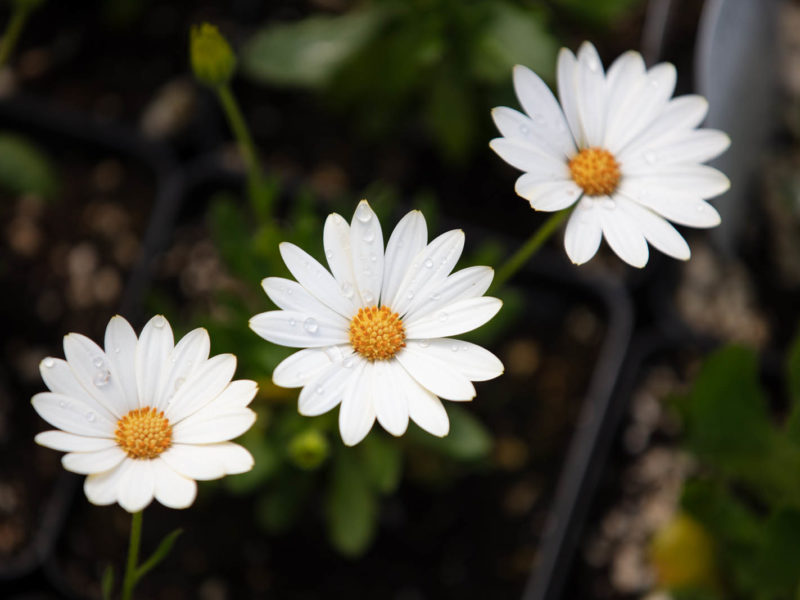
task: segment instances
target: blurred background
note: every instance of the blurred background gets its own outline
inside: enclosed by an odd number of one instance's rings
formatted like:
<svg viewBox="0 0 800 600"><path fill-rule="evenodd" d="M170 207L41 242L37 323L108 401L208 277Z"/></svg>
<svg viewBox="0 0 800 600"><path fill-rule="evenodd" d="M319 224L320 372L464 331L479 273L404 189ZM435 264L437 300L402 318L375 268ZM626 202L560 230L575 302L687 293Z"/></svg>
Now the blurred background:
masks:
<svg viewBox="0 0 800 600"><path fill-rule="evenodd" d="M144 553L176 526L185 530L169 558L138 587L141 598L314 598L318 597L600 599L794 599L800 590L800 346L794 341L800 296L800 3L789 0L258 0L207 1L99 0L76 3L5 0L0 11L0 28L26 14L19 40L0 72L0 441L0 596L11 598L99 598L102 571L124 561L130 516L118 507L94 507L82 496L81 477L62 471L58 453L34 445L33 435L47 428L28 401L44 388L37 367L44 356L62 356L61 337L74 330L99 340L110 316L123 313L139 329L148 315L163 312L180 335L199 325L210 329L213 353L234 352L239 358L237 377L258 380L257 424L242 440L257 459L254 472L200 485L198 501L186 512L151 506L144 515ZM263 276L287 276L276 247L288 239L321 259L323 218L333 210L348 218L361 197L369 198L387 232L409 208L423 209L431 236L457 226L468 234L461 265L499 265L544 220L512 191L517 174L488 148L496 133L488 111L498 105L518 107L511 81L512 65L525 64L552 86L558 48L576 49L584 39L594 42L606 65L629 48L642 51L648 66L667 60L679 68L676 94L701 93L711 101L707 125L728 131L733 147L714 164L732 178L732 190L713 201L724 223L713 231L685 231L694 256L683 264L654 253L644 271L630 269L606 249L581 269L568 263L560 234L500 293L506 305L497 319L468 338L490 347L506 363L505 377L479 385L475 403L448 407L452 433L441 441L415 428L399 440L377 430L353 450L341 445L334 413L309 420L296 414L296 391L274 387L270 372L290 352L262 341L245 327L249 317L272 307L258 285ZM231 89L258 148L260 175L250 179L217 94L194 79L189 63L189 27L205 22L216 25L238 56Z"/></svg>

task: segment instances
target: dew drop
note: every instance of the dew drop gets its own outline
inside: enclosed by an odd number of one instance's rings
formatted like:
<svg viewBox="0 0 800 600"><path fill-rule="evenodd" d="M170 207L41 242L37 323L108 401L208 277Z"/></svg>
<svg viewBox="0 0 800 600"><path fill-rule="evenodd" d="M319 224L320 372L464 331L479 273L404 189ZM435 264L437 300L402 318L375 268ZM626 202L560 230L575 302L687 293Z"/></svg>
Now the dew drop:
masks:
<svg viewBox="0 0 800 600"><path fill-rule="evenodd" d="M353 297L354 293L354 287L350 284L345 282L341 286L341 292L344 297L349 299Z"/></svg>
<svg viewBox="0 0 800 600"><path fill-rule="evenodd" d="M363 295L364 302L368 305L372 305L373 304L375 299L373 294L369 292L365 292Z"/></svg>
<svg viewBox="0 0 800 600"><path fill-rule="evenodd" d="M646 162L651 165L655 164L657 157L654 151L647 151L643 153L643 157Z"/></svg>
<svg viewBox="0 0 800 600"><path fill-rule="evenodd" d="M104 362L103 358L99 357L95 357L92 362L95 368L99 369L103 367L104 363Z"/></svg>
<svg viewBox="0 0 800 600"><path fill-rule="evenodd" d="M315 391L317 395L323 395L325 391L323 387L321 386L317 386Z"/></svg>
<svg viewBox="0 0 800 600"><path fill-rule="evenodd" d="M174 390L176 391L185 383L185 379L184 377L180 377L176 379L174 386Z"/></svg>
<svg viewBox="0 0 800 600"><path fill-rule="evenodd" d="M707 208L707 206L701 203L696 206L696 212L701 213L702 213L706 212Z"/></svg>
<svg viewBox="0 0 800 600"><path fill-rule="evenodd" d="M607 210L611 210L615 209L617 205L615 200L609 198L602 201L602 207L606 209Z"/></svg>
<svg viewBox="0 0 800 600"><path fill-rule="evenodd" d="M344 368L350 368L354 365L355 361L355 359L352 355L344 360L342 364Z"/></svg>
<svg viewBox="0 0 800 600"><path fill-rule="evenodd" d="M164 327L167 321L163 318L165 317L159 315L159 316L155 317L153 321L153 326L159 329L165 328Z"/></svg>
<svg viewBox="0 0 800 600"><path fill-rule="evenodd" d="M436 293L432 295L432 300L437 301L439 300L441 296L440 295L439 293Z"/></svg>
<svg viewBox="0 0 800 600"><path fill-rule="evenodd" d="M448 318L448 314L445 312L440 312L438 315L438 320L441 322L445 322Z"/></svg>
<svg viewBox="0 0 800 600"><path fill-rule="evenodd" d="M304 321L304 328L308 333L312 334L316 334L319 330L319 326L317 322L314 318L310 317Z"/></svg>
<svg viewBox="0 0 800 600"><path fill-rule="evenodd" d="M63 409L65 409L67 408L67 404L66 402L62 400L63 401L59 401L59 407Z"/></svg>
<svg viewBox="0 0 800 600"><path fill-rule="evenodd" d="M293 294L293 290L290 288L288 288L284 291L286 291L286 294L291 296Z"/></svg>
<svg viewBox="0 0 800 600"><path fill-rule="evenodd" d="M522 125L520 125L519 129L522 134L526 136L528 135L530 131L528 126L524 124Z"/></svg>
<svg viewBox="0 0 800 600"><path fill-rule="evenodd" d="M545 123L545 119L542 114L537 114L533 116L533 121L539 125L544 125Z"/></svg>
<svg viewBox="0 0 800 600"><path fill-rule="evenodd" d="M454 352L458 352L459 350L459 346L457 343L453 343L451 346L451 351Z"/></svg>
<svg viewBox="0 0 800 600"><path fill-rule="evenodd" d="M409 291L407 294L407 298L410 300L411 298L412 300L414 296L414 292L413 291Z"/></svg>
<svg viewBox="0 0 800 600"><path fill-rule="evenodd" d="M376 254L372 253L371 252L370 257L369 255L370 261L375 262L377 261L377 257Z"/></svg>
<svg viewBox="0 0 800 600"><path fill-rule="evenodd" d="M96 374L93 380L94 385L99 388L105 387L109 383L110 379L110 373L107 369Z"/></svg>
<svg viewBox="0 0 800 600"><path fill-rule="evenodd" d="M331 346L324 349L325 353L332 362L336 362L340 360L342 356L342 350L337 346Z"/></svg>
<svg viewBox="0 0 800 600"><path fill-rule="evenodd" d="M430 258L429 258L424 261L424 266L429 269L432 268L434 263L433 262Z"/></svg>
<svg viewBox="0 0 800 600"><path fill-rule="evenodd" d="M594 72L598 71L600 67L599 61L596 58L592 57L587 60L587 65L590 70Z"/></svg>
<svg viewBox="0 0 800 600"><path fill-rule="evenodd" d="M86 413L86 418L90 423L94 423L97 419L96 414L92 411L90 411Z"/></svg>
<svg viewBox="0 0 800 600"><path fill-rule="evenodd" d="M563 121L559 120L556 124L556 128L559 132L563 132L567 129L566 125Z"/></svg>
<svg viewBox="0 0 800 600"><path fill-rule="evenodd" d="M367 243L372 243L375 239L375 233L373 230L369 230L364 234L363 239L363 241Z"/></svg>
<svg viewBox="0 0 800 600"><path fill-rule="evenodd" d="M461 349L463 351L464 351L468 350L469 346L466 344L462 344Z"/></svg>
<svg viewBox="0 0 800 600"><path fill-rule="evenodd" d="M119 347L115 347L113 351L114 351L115 354L120 354L121 350L121 348Z"/></svg>
<svg viewBox="0 0 800 600"><path fill-rule="evenodd" d="M326 256L329 260L330 259L333 257L333 252L331 250L327 250L329 251L326 251Z"/></svg>
<svg viewBox="0 0 800 600"><path fill-rule="evenodd" d="M43 362L44 366L47 368L52 368L55 364L55 362L53 358L47 357Z"/></svg>
<svg viewBox="0 0 800 600"><path fill-rule="evenodd" d="M356 210L356 217L360 222L366 223L370 221L372 217L372 212L367 203L360 203Z"/></svg>
<svg viewBox="0 0 800 600"><path fill-rule="evenodd" d="M290 318L288 322L291 327L294 327L296 324L296 320L292 318Z"/></svg>
<svg viewBox="0 0 800 600"><path fill-rule="evenodd" d="M426 348L430 346L430 341L426 339L419 341L419 346L422 348Z"/></svg>

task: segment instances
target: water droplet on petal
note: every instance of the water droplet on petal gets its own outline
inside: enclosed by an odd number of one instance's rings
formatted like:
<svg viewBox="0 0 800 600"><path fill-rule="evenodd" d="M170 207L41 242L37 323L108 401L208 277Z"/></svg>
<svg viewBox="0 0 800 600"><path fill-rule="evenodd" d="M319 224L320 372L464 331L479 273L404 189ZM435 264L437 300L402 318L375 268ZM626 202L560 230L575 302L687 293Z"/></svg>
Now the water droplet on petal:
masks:
<svg viewBox="0 0 800 600"><path fill-rule="evenodd" d="M432 268L434 263L433 262L430 258L429 258L424 261L424 266L429 269Z"/></svg>
<svg viewBox="0 0 800 600"><path fill-rule="evenodd" d="M375 233L373 230L369 230L364 234L363 239L363 241L367 243L372 243L375 239Z"/></svg>
<svg viewBox="0 0 800 600"><path fill-rule="evenodd" d="M167 321L163 318L165 317L159 315L154 318L153 322L153 326L159 329L161 329L165 326L166 322Z"/></svg>
<svg viewBox="0 0 800 600"><path fill-rule="evenodd" d="M360 203L356 210L356 217L360 222L366 223L370 221L372 217L372 211L366 203Z"/></svg>
<svg viewBox="0 0 800 600"><path fill-rule="evenodd" d="M646 162L651 165L655 164L657 157L654 151L647 151L643 153L643 157Z"/></svg>
<svg viewBox="0 0 800 600"><path fill-rule="evenodd" d="M377 261L377 257L376 254L373 253L369 255L370 261L375 262Z"/></svg>
<svg viewBox="0 0 800 600"><path fill-rule="evenodd" d="M374 303L375 299L373 294L369 292L365 292L363 295L364 302L368 305L372 305Z"/></svg>
<svg viewBox="0 0 800 600"><path fill-rule="evenodd" d="M350 284L345 282L341 286L341 292L344 297L349 299L353 297L354 293L354 287Z"/></svg>
<svg viewBox="0 0 800 600"><path fill-rule="evenodd" d="M407 298L410 300L411 298L412 300L414 296L414 292L413 291L409 291L407 294Z"/></svg>
<svg viewBox="0 0 800 600"><path fill-rule="evenodd" d="M180 377L176 379L174 386L174 390L176 391L185 383L185 379L184 377Z"/></svg>
<svg viewBox="0 0 800 600"><path fill-rule="evenodd" d="M326 251L326 256L329 260L330 259L333 257L333 252L331 250L327 250L329 251Z"/></svg>
<svg viewBox="0 0 800 600"><path fill-rule="evenodd" d="M426 348L430 346L430 341L426 339L419 341L419 346L423 348Z"/></svg>
<svg viewBox="0 0 800 600"><path fill-rule="evenodd" d="M55 364L55 362L53 358L47 357L43 362L44 366L47 368L52 368Z"/></svg>
<svg viewBox="0 0 800 600"><path fill-rule="evenodd" d="M59 407L63 409L66 409L68 405L67 404L65 401L61 400L60 402L59 400Z"/></svg>
<svg viewBox="0 0 800 600"><path fill-rule="evenodd" d="M290 318L288 322L291 327L297 326L296 325L297 321L293 318Z"/></svg>
<svg viewBox="0 0 800 600"><path fill-rule="evenodd" d="M115 347L113 350L115 354L120 354L121 350L121 348L119 347Z"/></svg>
<svg viewBox="0 0 800 600"><path fill-rule="evenodd" d="M615 200L608 198L609 199L604 199L602 202L602 207L606 209L607 210L612 210L616 208L617 204Z"/></svg>
<svg viewBox="0 0 800 600"><path fill-rule="evenodd" d="M315 391L317 395L323 395L325 391L323 387L321 386L317 386Z"/></svg>
<svg viewBox="0 0 800 600"><path fill-rule="evenodd" d="M341 349L337 346L325 347L324 352L332 362L336 362L341 359L342 355Z"/></svg>
<svg viewBox="0 0 800 600"><path fill-rule="evenodd" d="M432 295L432 300L439 300L441 296L440 295L439 293L436 293Z"/></svg>
<svg viewBox="0 0 800 600"><path fill-rule="evenodd" d="M540 125L544 125L545 123L545 118L540 114L536 114L533 116L533 120L536 124Z"/></svg>
<svg viewBox="0 0 800 600"><path fill-rule="evenodd" d="M104 363L104 361L102 357L95 357L92 362L95 368L99 369L103 367Z"/></svg>
<svg viewBox="0 0 800 600"><path fill-rule="evenodd" d="M304 321L304 328L308 333L312 334L316 334L319 330L319 326L317 322L314 318L310 317Z"/></svg>
<svg viewBox="0 0 800 600"><path fill-rule="evenodd" d="M94 375L93 382L96 387L100 388L104 387L109 383L110 379L110 373L108 370L104 370Z"/></svg>
<svg viewBox="0 0 800 600"><path fill-rule="evenodd" d="M457 343L453 343L451 346L451 351L454 352L458 352L459 350L459 346Z"/></svg>
<svg viewBox="0 0 800 600"><path fill-rule="evenodd" d="M438 320L441 322L443 322L447 320L448 318L448 314L445 312L440 312L438 315Z"/></svg>
<svg viewBox="0 0 800 600"><path fill-rule="evenodd" d="M355 361L355 357L351 356L348 356L343 362L343 367L347 368L351 368L354 365Z"/></svg>
<svg viewBox="0 0 800 600"><path fill-rule="evenodd" d="M520 125L519 129L522 134L526 136L529 134L529 130L530 131L528 126L524 124Z"/></svg>
<svg viewBox="0 0 800 600"><path fill-rule="evenodd" d="M95 422L97 418L95 413L92 411L90 411L86 413L86 419L91 423Z"/></svg>

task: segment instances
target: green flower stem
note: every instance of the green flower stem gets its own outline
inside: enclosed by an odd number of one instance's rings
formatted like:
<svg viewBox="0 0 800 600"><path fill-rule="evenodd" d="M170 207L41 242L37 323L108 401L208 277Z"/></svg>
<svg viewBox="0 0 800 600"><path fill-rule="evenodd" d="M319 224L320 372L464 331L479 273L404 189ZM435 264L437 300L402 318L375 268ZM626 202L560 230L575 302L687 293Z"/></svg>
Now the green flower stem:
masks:
<svg viewBox="0 0 800 600"><path fill-rule="evenodd" d="M140 543L141 539L142 519L142 511L133 513L132 518L130 537L126 569L122 586L121 600L131 600L136 583L138 579L137 567Z"/></svg>
<svg viewBox="0 0 800 600"><path fill-rule="evenodd" d="M500 289L541 247L546 241L559 227L571 211L567 209L552 214L530 237L498 270L491 287L492 292Z"/></svg>
<svg viewBox="0 0 800 600"><path fill-rule="evenodd" d="M260 163L257 150L254 142L238 104L229 84L218 85L215 89L237 143L244 160L248 175L249 192L255 195L262 186L262 176Z"/></svg>
<svg viewBox="0 0 800 600"><path fill-rule="evenodd" d="M9 22L3 35L0 45L0 68L6 63L17 43L20 37L31 11L29 7L17 5L13 11Z"/></svg>

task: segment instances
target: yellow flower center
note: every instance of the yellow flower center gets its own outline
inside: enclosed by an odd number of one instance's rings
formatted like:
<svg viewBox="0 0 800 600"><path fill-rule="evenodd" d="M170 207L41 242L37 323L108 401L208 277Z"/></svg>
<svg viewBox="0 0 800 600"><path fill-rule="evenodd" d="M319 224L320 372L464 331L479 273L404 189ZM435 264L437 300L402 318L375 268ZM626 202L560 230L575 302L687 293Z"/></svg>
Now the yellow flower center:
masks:
<svg viewBox="0 0 800 600"><path fill-rule="evenodd" d="M154 408L147 407L130 411L118 421L115 433L115 439L120 448L125 451L130 458L139 459L153 459L170 447L172 438L172 428L163 411L158 411Z"/></svg>
<svg viewBox="0 0 800 600"><path fill-rule="evenodd" d="M392 358L399 350L405 346L405 333L402 321L397 313L393 313L386 305L379 308L373 306L371 307L361 308L351 321L349 332L350 342L355 351L371 361L378 360L386 360Z"/></svg>
<svg viewBox="0 0 800 600"><path fill-rule="evenodd" d="M618 164L612 154L605 149L593 147L581 150L568 164L572 178L578 186L582 188L587 195L592 196L609 195L615 191L621 176Z"/></svg>

